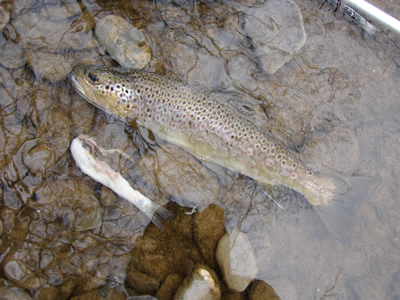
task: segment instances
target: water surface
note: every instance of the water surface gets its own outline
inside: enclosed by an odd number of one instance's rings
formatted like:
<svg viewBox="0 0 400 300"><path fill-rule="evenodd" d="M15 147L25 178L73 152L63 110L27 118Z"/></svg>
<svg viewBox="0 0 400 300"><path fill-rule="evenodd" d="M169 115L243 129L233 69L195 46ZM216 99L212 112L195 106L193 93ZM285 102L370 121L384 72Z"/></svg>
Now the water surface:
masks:
<svg viewBox="0 0 400 300"><path fill-rule="evenodd" d="M145 195L161 204L171 201L201 209L214 202L225 210L226 230L238 227L248 235L259 263L258 278L271 284L283 299L395 299L400 296L399 281L400 268L399 235L400 123L398 98L400 94L400 61L399 38L385 32L374 38L332 11L332 7L311 0L296 1L303 18L306 40L300 51L286 54L292 57L272 74L267 71L256 50L264 28L260 28L258 40L243 39L238 32L245 15L240 7L249 15L252 8L264 6L257 1L216 3L210 1L185 3L165 1L31 1L3 1L0 5L9 20L2 30L1 44L0 87L1 128L0 143L1 196L0 217L4 226L0 247L3 271L0 276L31 292L46 285L64 287L73 281L76 294L111 282L118 286L124 283L127 262L136 239L148 223L138 210L82 174L74 163L69 152L69 143L80 133L91 134L104 148L119 148L131 156L132 161L119 157L113 158L115 168ZM152 59L147 69L216 92L242 109L244 115L292 150L298 151L306 162L317 171L333 171L346 175L361 174L379 177L382 183L370 199L361 203L355 216L356 224L351 240L344 246L332 236L309 205L292 192L287 199L287 209L281 210L248 178L232 173L218 174L182 150L165 143L144 128L133 128L94 108L77 95L66 76L74 65L85 63L116 65L94 38L93 27L97 19L111 13L124 17L144 33L152 51ZM400 7L391 1L376 1L377 5L399 19ZM295 37L288 34L275 42L289 49ZM270 13L281 21L282 8ZM276 29L286 26L283 21Z"/></svg>

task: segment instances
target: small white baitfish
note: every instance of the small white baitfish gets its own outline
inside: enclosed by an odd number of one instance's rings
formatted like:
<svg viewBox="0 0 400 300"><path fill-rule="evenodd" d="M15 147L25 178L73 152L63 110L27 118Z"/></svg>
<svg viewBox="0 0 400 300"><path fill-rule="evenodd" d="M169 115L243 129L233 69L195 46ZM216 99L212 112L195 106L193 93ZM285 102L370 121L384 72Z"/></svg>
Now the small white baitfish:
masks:
<svg viewBox="0 0 400 300"><path fill-rule="evenodd" d="M353 176L347 177L329 176L313 173L295 154L284 148L271 136L259 130L249 121L241 116L238 111L219 98L210 96L205 92L159 75L142 71L126 71L114 69L104 66L87 65L75 67L71 75L72 84L80 95L95 106L112 115L125 121L135 119L138 124L151 130L162 139L179 146L204 162L214 163L250 177L257 181L261 186L281 184L299 192L317 209L323 221L336 237L343 242L350 237L353 227L353 218L357 202L370 196L379 182L377 178L365 176Z"/></svg>
<svg viewBox="0 0 400 300"><path fill-rule="evenodd" d="M109 188L120 196L133 204L147 216L148 216L157 227L161 229L163 228L161 220L163 218L170 218L174 216L168 210L153 202L136 190L134 190L126 180L122 177L120 173L116 172L105 163L95 156L101 153L104 153L108 151L98 146L92 137L84 135L80 135L72 141L70 148L73 157L76 163L83 173L91 177L98 182Z"/></svg>

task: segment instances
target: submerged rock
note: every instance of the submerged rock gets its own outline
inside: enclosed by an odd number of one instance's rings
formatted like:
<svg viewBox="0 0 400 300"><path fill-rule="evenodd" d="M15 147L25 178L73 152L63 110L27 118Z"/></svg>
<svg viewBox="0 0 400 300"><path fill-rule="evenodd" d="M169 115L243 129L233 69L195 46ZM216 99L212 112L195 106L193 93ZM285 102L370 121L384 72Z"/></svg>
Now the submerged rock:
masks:
<svg viewBox="0 0 400 300"><path fill-rule="evenodd" d="M232 291L243 292L258 273L258 268L256 259L254 255L252 247L247 237L243 232L236 231L231 234L227 233L222 237L218 244L216 255L217 261L221 269L225 282L228 286Z"/></svg>
<svg viewBox="0 0 400 300"><path fill-rule="evenodd" d="M103 18L96 24L95 31L96 36L101 45L105 48L112 58L116 60L120 65L127 68L142 69L148 64L151 58L151 52L147 44L147 42L142 32L124 19L118 16L110 15Z"/></svg>
<svg viewBox="0 0 400 300"><path fill-rule="evenodd" d="M215 300L220 299L221 293L217 277L214 271L208 267L204 265L196 265L193 270L184 280L175 295L174 300Z"/></svg>
<svg viewBox="0 0 400 300"><path fill-rule="evenodd" d="M252 7L243 7L243 25L244 33L250 41L253 51L252 55L259 63L262 68L267 74L272 75L282 66L291 59L296 52L303 46L306 40L306 35L300 10L292 0L269 0L261 7L254 6Z"/></svg>

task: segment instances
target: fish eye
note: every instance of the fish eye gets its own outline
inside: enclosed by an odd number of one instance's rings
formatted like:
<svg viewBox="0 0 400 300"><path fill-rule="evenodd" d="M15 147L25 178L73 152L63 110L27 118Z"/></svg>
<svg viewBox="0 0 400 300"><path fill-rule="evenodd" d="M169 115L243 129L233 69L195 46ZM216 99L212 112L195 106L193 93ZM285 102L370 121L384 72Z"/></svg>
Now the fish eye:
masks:
<svg viewBox="0 0 400 300"><path fill-rule="evenodd" d="M100 80L97 74L93 72L91 73L89 73L88 76L91 81L96 82Z"/></svg>

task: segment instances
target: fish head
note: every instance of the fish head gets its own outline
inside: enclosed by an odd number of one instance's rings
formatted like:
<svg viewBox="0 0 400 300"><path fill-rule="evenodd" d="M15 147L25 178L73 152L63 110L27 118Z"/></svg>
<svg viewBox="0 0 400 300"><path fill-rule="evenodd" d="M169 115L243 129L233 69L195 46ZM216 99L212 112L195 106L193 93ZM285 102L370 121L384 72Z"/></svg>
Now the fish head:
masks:
<svg viewBox="0 0 400 300"><path fill-rule="evenodd" d="M95 106L102 110L119 118L125 119L136 111L137 96L128 75L121 71L116 70L106 66L90 65L81 65L75 67L70 75L70 79L75 89L82 97Z"/></svg>

